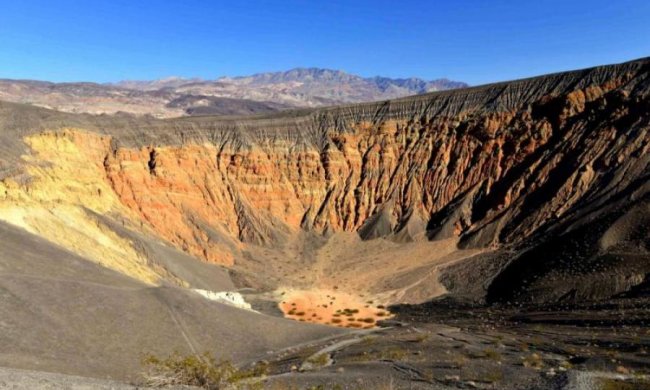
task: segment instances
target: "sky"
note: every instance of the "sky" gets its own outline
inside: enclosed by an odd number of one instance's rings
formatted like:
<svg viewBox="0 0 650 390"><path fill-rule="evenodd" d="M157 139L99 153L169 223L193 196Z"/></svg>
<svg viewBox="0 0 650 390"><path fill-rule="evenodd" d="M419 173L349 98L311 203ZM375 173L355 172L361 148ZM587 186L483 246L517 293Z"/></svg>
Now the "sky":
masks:
<svg viewBox="0 0 650 390"><path fill-rule="evenodd" d="M172 76L213 78L285 70L297 67L316 67L338 69L363 76L414 77L433 79L445 77L474 85L630 60L650 55L650 0L520 0L516 1L486 0L427 1L397 0L335 0L233 1L199 0L167 1L132 0L78 1L67 0L29 1L0 0L0 78L108 82L123 80L148 80Z"/></svg>

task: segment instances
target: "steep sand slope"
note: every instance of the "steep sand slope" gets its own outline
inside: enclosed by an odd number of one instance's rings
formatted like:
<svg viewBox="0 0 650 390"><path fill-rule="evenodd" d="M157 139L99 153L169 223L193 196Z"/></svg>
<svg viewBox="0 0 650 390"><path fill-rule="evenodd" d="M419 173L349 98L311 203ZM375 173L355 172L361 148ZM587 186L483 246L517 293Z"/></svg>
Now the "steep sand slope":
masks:
<svg viewBox="0 0 650 390"><path fill-rule="evenodd" d="M221 356L238 360L264 357L267 351L285 347L338 333L334 328L303 325L297 322L244 311L214 302L188 290L171 287L151 287L103 267L98 266L42 239L0 222L0 346L0 366L34 369L97 377L135 378L140 369L140 359L144 353L166 354L176 351L185 353L209 351Z"/></svg>

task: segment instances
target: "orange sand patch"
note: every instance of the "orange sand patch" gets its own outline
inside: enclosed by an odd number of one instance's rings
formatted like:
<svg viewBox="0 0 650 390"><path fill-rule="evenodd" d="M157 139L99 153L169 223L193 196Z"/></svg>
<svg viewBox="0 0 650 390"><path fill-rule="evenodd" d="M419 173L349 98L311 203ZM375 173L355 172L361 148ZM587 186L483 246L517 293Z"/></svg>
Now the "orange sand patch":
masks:
<svg viewBox="0 0 650 390"><path fill-rule="evenodd" d="M280 290L284 292L280 299L279 307L287 318L299 321L323 324L340 327L367 329L376 327L376 321L393 317L388 310L379 302L368 296L364 297L331 290Z"/></svg>

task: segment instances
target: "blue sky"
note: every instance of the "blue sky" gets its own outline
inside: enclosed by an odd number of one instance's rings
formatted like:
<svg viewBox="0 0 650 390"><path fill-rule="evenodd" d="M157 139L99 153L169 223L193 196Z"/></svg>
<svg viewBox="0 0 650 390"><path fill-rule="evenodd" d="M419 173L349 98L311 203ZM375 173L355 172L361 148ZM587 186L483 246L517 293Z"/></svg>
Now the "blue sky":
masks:
<svg viewBox="0 0 650 390"><path fill-rule="evenodd" d="M601 64L620 62L650 55L650 0L600 0L472 1L349 0L221 1L211 0L159 1L136 0L74 1L70 0L30 1L0 0L0 78L25 78L58 81L115 81L125 79L154 79L173 75L209 78L311 66L339 69L365 76L418 77L429 79L444 77L468 82L473 85Z"/></svg>

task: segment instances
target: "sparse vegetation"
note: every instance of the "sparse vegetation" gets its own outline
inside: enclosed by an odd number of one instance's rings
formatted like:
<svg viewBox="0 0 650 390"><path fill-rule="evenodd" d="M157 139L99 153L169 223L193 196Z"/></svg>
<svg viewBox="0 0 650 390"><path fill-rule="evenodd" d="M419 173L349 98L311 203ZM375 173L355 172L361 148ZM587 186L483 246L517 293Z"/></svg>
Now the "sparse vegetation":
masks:
<svg viewBox="0 0 650 390"><path fill-rule="evenodd" d="M242 370L237 368L228 360L219 361L207 352L201 355L182 355L176 352L165 358L161 358L150 354L145 356L142 360L144 368L143 376L144 382L147 386L156 387L179 386L194 386L205 389L212 390L222 389L231 386L244 389L258 388L260 379L268 373L268 364L259 363L249 370Z"/></svg>
<svg viewBox="0 0 650 390"><path fill-rule="evenodd" d="M544 367L544 363L540 355L536 353L527 356L523 358L523 362L524 367L527 367L536 369L540 369Z"/></svg>
<svg viewBox="0 0 650 390"><path fill-rule="evenodd" d="M357 309L351 309L347 308L338 312L343 315L348 317L352 317L355 314L359 313L359 310Z"/></svg>
<svg viewBox="0 0 650 390"><path fill-rule="evenodd" d="M489 348L486 349L482 351L474 351L468 352L468 356L471 358L476 359L487 359L496 361L500 361L502 358L501 354L497 351L493 349Z"/></svg>
<svg viewBox="0 0 650 390"><path fill-rule="evenodd" d="M603 390L650 390L650 382L633 381L623 381L615 379L602 379L600 389Z"/></svg>
<svg viewBox="0 0 650 390"><path fill-rule="evenodd" d="M560 362L559 366L566 370L572 369L573 367L573 365L567 360L563 360L565 361Z"/></svg>
<svg viewBox="0 0 650 390"><path fill-rule="evenodd" d="M410 341L417 343L421 343L425 341L429 338L429 335L425 333L422 333L417 335Z"/></svg>
<svg viewBox="0 0 650 390"><path fill-rule="evenodd" d="M452 359L452 363L459 369L465 366L468 362L468 358L462 355L457 355Z"/></svg>
<svg viewBox="0 0 650 390"><path fill-rule="evenodd" d="M407 350L396 346L388 349L376 350L364 351L356 355L346 357L347 361L363 362L381 360L389 360L396 361L403 360L407 355ZM368 342L367 345L371 345L375 343L373 338L372 342Z"/></svg>
<svg viewBox="0 0 650 390"><path fill-rule="evenodd" d="M328 354L324 353L323 353L310 357L307 361L313 365L314 366L318 367L322 367L326 366L329 362L329 358Z"/></svg>
<svg viewBox="0 0 650 390"><path fill-rule="evenodd" d="M500 361L502 358L501 354L497 351L493 349L489 348L485 350L484 351L484 355L486 359L488 359L496 361Z"/></svg>
<svg viewBox="0 0 650 390"><path fill-rule="evenodd" d="M407 352L407 351L401 348L395 347L390 349L386 350L380 352L380 358L386 360L401 360L406 356Z"/></svg>
<svg viewBox="0 0 650 390"><path fill-rule="evenodd" d="M492 383L494 383L502 381L504 376L502 370L491 370L487 372L479 379L483 382Z"/></svg>

